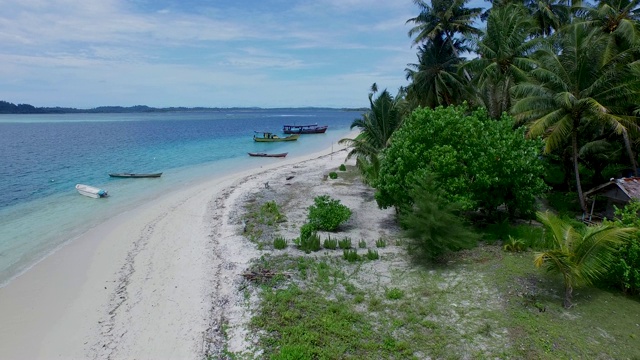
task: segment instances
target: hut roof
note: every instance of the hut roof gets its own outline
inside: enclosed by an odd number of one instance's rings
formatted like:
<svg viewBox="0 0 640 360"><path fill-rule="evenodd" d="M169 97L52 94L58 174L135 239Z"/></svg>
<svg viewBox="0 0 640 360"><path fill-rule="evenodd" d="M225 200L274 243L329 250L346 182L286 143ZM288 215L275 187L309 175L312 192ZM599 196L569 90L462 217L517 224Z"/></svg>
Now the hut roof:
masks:
<svg viewBox="0 0 640 360"><path fill-rule="evenodd" d="M603 194L611 189L616 187L622 191L626 195L631 199L640 199L640 177L632 177L628 178L613 179L604 184L598 186L588 191L583 194L587 197L599 194L605 195L607 194Z"/></svg>

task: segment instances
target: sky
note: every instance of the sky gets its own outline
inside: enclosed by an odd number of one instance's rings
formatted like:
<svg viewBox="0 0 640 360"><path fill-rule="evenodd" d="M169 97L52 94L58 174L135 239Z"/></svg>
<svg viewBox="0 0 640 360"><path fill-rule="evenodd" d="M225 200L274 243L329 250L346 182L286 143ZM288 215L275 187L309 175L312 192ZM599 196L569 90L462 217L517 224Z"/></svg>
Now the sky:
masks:
<svg viewBox="0 0 640 360"><path fill-rule="evenodd" d="M122 106L145 105L156 107L307 107L368 107L368 93L373 83L395 95L398 88L407 84L404 71L408 63L417 63L416 50L407 34L411 27L406 21L420 12L412 0L177 0L0 0L0 100L18 104L25 103L40 107L57 106L83 108L117 105Z"/></svg>

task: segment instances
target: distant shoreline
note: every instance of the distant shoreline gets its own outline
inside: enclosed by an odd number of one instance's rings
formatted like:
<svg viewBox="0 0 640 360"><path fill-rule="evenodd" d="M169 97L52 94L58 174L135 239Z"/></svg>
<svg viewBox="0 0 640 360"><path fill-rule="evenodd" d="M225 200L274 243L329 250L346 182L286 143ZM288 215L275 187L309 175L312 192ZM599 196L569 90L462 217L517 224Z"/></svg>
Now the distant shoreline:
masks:
<svg viewBox="0 0 640 360"><path fill-rule="evenodd" d="M348 111L366 111L366 108L342 108L320 107L298 107L280 108L244 107L230 107L226 108L220 107L175 107L157 108L144 105L138 105L126 107L120 106L104 106L88 109L82 109L63 107L38 107L28 104L15 104L4 101L0 101L0 114L12 114L16 115L27 114L59 114L82 113L144 113L167 112L188 112L211 111L236 110L275 110L282 109L313 110L326 109Z"/></svg>

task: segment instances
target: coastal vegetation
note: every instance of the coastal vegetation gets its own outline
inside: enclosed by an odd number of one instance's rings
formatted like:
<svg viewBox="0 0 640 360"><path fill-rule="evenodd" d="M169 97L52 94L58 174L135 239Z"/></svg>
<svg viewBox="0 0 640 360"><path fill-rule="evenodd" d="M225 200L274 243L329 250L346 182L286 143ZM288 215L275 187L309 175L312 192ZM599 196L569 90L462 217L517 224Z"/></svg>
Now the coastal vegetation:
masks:
<svg viewBox="0 0 640 360"><path fill-rule="evenodd" d="M375 202L380 211L392 210L392 222L378 221L401 228L386 238L366 238L354 248L350 238L327 237L324 251L313 254L297 252L266 254L254 266L287 274L254 288L261 300L251 325L261 334L257 341L264 356L274 359L313 358L639 358L640 226L640 203L633 202L616 210L614 218L598 223L582 221L591 210L584 192L613 178L636 176L640 141L640 1L600 1L571 6L559 1L518 2L494 1L490 9L469 8L467 0L414 0L418 14L406 21L412 25L409 35L416 48L418 61L404 69L409 85L393 94L374 83L369 92L370 108L351 124L360 130L358 137L340 141L351 148L346 159L354 158L359 177L339 175L343 183L369 185L369 192L360 190L365 202ZM335 227L320 227L310 220L300 228L320 247L323 230L346 230Z"/></svg>

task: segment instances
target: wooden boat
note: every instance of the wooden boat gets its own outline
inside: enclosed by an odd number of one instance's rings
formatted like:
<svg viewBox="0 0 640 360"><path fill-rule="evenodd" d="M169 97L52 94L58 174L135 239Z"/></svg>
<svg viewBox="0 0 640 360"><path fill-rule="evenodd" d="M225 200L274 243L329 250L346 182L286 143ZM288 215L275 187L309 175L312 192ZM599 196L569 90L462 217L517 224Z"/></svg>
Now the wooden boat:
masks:
<svg viewBox="0 0 640 360"><path fill-rule="evenodd" d="M126 178L156 178L160 177L163 173L109 173L110 178L111 177Z"/></svg>
<svg viewBox="0 0 640 360"><path fill-rule="evenodd" d="M282 158L286 157L288 153L269 154L265 153L254 153L248 152L249 156L256 157L273 157Z"/></svg>
<svg viewBox="0 0 640 360"><path fill-rule="evenodd" d="M316 124L309 125L283 125L283 132L286 134L310 134L325 133L328 127L329 126L319 126Z"/></svg>
<svg viewBox="0 0 640 360"><path fill-rule="evenodd" d="M255 132L258 134L262 134L262 136L258 136L254 135L253 139L257 142L273 142L290 141L294 141L298 139L300 135L298 134L290 135L286 137L279 137L278 135L268 132Z"/></svg>
<svg viewBox="0 0 640 360"><path fill-rule="evenodd" d="M81 184L77 184L75 187L80 194L88 197L95 198L99 198L108 196L108 192L105 190L87 185Z"/></svg>

